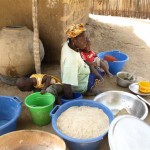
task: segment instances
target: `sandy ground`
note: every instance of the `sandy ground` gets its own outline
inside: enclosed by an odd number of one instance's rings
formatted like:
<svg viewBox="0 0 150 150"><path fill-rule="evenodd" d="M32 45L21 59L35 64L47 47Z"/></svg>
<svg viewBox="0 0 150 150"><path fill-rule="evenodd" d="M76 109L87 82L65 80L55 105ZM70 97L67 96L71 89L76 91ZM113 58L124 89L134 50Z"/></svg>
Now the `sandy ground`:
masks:
<svg viewBox="0 0 150 150"><path fill-rule="evenodd" d="M147 37L150 35L150 20L143 20L127 18L104 16L90 15L87 25L87 32L92 42L92 48L98 53L102 51L113 50L119 50L125 53L129 56L129 60L123 70L131 72L136 71L137 81L144 79L150 80L150 38ZM17 129L35 129L42 130L54 133L53 128L52 130L51 124L47 125L48 126L39 127L33 124L31 120L30 115L26 107L22 104L23 108L22 113L18 121ZM14 86L10 86L0 81L0 95L18 96L24 101L25 97L31 93L27 92L22 93ZM118 90L130 92L128 88L122 88L116 85L116 75L112 78L105 77L104 83L97 87L103 91L114 90ZM50 65L42 64L42 72L52 74L60 77L60 70L59 65ZM106 136L102 143L100 147L101 150L109 150L108 140ZM150 116L149 114L145 121L146 123L150 124ZM150 102L150 96L144 96L145 99ZM91 100L95 97L84 97Z"/></svg>

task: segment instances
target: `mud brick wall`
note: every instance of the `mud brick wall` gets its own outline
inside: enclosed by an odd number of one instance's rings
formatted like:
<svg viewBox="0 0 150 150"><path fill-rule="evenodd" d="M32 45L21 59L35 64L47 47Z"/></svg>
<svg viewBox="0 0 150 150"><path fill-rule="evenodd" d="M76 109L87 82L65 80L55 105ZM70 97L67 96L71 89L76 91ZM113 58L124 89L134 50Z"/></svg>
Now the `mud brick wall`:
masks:
<svg viewBox="0 0 150 150"><path fill-rule="evenodd" d="M45 52L45 54L44 61L50 63L54 62L59 64L60 60L60 56L61 48L63 43L66 39L64 32L67 26L73 23L86 23L90 9L89 11L90 5L90 0L39 0L38 9L38 17L40 38L44 46ZM33 31L32 20L32 0L0 0L0 19L1 17L0 25L0 29L1 29L5 26L17 25L26 26Z"/></svg>
<svg viewBox="0 0 150 150"><path fill-rule="evenodd" d="M65 24L67 26L73 23L74 21L74 23L78 23L82 22L85 23L87 19L87 17L89 13L89 4L90 4L88 0L63 0L64 14L62 20Z"/></svg>

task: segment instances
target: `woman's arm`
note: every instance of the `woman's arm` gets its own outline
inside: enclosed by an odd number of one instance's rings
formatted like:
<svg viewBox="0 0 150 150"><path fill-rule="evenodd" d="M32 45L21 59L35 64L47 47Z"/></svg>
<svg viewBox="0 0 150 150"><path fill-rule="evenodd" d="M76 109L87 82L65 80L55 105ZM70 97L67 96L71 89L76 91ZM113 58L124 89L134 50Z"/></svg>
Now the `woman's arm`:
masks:
<svg viewBox="0 0 150 150"><path fill-rule="evenodd" d="M71 85L67 84L63 84L63 89L65 98L68 99L73 99L73 97Z"/></svg>

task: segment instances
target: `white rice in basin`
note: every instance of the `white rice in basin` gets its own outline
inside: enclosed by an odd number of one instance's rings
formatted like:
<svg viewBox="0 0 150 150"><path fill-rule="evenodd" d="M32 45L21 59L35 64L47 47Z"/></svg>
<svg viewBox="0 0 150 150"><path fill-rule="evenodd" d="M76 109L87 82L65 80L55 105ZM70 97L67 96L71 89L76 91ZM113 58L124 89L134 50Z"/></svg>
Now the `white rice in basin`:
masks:
<svg viewBox="0 0 150 150"><path fill-rule="evenodd" d="M82 106L78 107L79 106L74 106L72 107L71 107L65 111L58 117L57 121L57 125L61 132L65 134L70 137L79 139L83 139L94 138L99 136L109 129L109 119L107 115L103 112L103 110L93 107L86 106Z"/></svg>

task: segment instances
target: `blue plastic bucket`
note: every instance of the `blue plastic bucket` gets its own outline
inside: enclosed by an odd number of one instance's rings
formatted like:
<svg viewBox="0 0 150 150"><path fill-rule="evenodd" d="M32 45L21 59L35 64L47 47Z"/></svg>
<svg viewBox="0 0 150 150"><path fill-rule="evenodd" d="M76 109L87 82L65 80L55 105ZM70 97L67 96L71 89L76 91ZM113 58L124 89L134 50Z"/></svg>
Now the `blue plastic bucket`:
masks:
<svg viewBox="0 0 150 150"><path fill-rule="evenodd" d="M17 97L0 96L0 135L2 135L9 132L16 130L16 126L17 120L20 115L21 111L21 107L22 101Z"/></svg>
<svg viewBox="0 0 150 150"><path fill-rule="evenodd" d="M66 99L65 96L61 96L61 100L60 98L62 104L67 103L65 102L69 102L73 100L78 100L83 98L83 95L80 93L73 93L73 99Z"/></svg>
<svg viewBox="0 0 150 150"><path fill-rule="evenodd" d="M114 118L113 114L110 109L103 105L103 104L95 102L91 100L87 100L83 99L84 100L72 101L71 101L60 106L61 105L56 105L52 111L51 111L50 115L52 118L52 126L54 130L58 135L59 136L64 139L67 145L70 150L97 150L101 142L101 141L105 135L106 135L108 131L107 131L103 134L95 138L85 139L80 139L72 138L64 134L58 129L57 124L57 120L58 118L64 111L73 106L86 106L95 107L103 110L104 112L108 117L109 119L110 124Z"/></svg>
<svg viewBox="0 0 150 150"><path fill-rule="evenodd" d="M105 55L109 55L114 57L118 60L113 62L108 62L110 74L111 72L114 76L115 75L119 72L122 71L123 67L124 69L125 64L129 59L128 55L127 55L123 53L118 50L111 50L113 51L100 52L98 55L99 58L104 59Z"/></svg>

